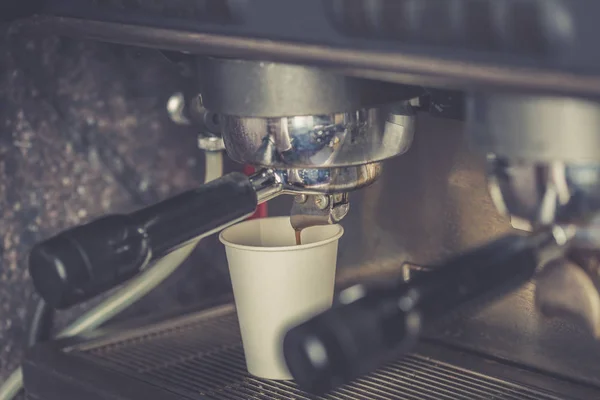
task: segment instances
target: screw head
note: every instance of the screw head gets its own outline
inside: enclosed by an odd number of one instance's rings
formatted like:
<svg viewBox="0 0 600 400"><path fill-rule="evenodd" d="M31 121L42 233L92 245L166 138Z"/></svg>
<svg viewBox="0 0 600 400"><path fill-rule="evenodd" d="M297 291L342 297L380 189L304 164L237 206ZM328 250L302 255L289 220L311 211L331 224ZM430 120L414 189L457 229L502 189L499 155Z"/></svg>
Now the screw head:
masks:
<svg viewBox="0 0 600 400"><path fill-rule="evenodd" d="M303 204L307 202L308 198L308 196L303 194L295 197L295 202L299 204Z"/></svg>
<svg viewBox="0 0 600 400"><path fill-rule="evenodd" d="M322 195L320 195L315 198L315 204L319 209L324 210L329 206L329 197Z"/></svg>

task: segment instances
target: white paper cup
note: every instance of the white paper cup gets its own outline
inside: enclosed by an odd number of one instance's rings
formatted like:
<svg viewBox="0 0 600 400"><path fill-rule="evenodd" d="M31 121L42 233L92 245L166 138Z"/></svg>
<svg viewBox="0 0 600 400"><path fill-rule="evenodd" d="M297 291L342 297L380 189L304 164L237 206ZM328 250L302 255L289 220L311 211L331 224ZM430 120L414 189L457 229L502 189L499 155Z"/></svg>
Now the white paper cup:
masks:
<svg viewBox="0 0 600 400"><path fill-rule="evenodd" d="M283 336L289 328L331 307L333 299L338 243L344 229L338 225L311 227L302 231L302 246L295 245L295 232L291 226L289 216L246 221L225 230L220 234L220 240L225 245L248 371L257 377L279 380L288 380L292 378L286 366L283 355Z"/></svg>

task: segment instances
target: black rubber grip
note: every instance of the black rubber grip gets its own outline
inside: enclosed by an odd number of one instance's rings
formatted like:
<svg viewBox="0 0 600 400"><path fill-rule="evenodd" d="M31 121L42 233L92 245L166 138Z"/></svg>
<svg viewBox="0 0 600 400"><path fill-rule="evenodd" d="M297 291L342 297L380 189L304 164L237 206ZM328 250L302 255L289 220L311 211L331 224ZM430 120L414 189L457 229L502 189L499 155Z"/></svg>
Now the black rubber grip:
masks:
<svg viewBox="0 0 600 400"><path fill-rule="evenodd" d="M131 214L132 219L139 225L143 227L148 236L154 259L160 257L178 247L195 238L218 229L228 223L252 214L257 208L257 195L248 177L240 173L231 173L221 178L157 204L143 209Z"/></svg>
<svg viewBox="0 0 600 400"><path fill-rule="evenodd" d="M247 176L239 173L233 173L198 188L128 215L112 215L66 231L35 246L30 253L29 269L35 288L48 305L57 309L67 308L91 298L129 279L138 273L149 260L160 258L176 248L194 239L207 234L231 222L251 214L257 207L257 196Z"/></svg>
<svg viewBox="0 0 600 400"><path fill-rule="evenodd" d="M418 339L424 325L459 310L505 294L526 282L532 277L538 265L538 248L549 240L546 236L530 237L511 235L469 252L458 256L434 268L432 272L418 274L411 282L372 287L355 287L356 297L349 301L347 292L340 293L333 308L290 330L284 337L284 353L288 368L301 388L316 394L322 394L374 370L383 363L410 351Z"/></svg>

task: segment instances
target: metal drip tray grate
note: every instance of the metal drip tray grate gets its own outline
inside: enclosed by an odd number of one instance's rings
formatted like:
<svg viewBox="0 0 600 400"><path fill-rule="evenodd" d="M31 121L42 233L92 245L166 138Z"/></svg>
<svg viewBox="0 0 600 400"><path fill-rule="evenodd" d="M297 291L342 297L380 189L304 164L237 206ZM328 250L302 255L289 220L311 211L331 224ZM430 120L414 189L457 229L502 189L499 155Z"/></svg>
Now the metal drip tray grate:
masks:
<svg viewBox="0 0 600 400"><path fill-rule="evenodd" d="M69 349L71 353L103 365L111 369L191 399L350 399L391 399L430 400L457 399L555 400L564 398L527 386L494 378L417 355L410 356L389 365L365 378L344 387L324 397L316 397L299 390L293 382L268 381L250 376L246 370L236 314L232 306L225 306L200 315L192 320L171 321L139 333L132 332L110 340L100 341Z"/></svg>

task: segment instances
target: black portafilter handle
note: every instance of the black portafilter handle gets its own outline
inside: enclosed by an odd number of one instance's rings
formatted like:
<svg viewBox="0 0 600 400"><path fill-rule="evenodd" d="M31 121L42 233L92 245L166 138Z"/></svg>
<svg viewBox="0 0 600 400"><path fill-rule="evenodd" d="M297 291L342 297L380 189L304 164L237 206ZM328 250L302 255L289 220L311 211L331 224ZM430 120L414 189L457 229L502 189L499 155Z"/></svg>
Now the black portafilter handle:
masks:
<svg viewBox="0 0 600 400"><path fill-rule="evenodd" d="M414 277L410 282L369 288L359 285L346 290L337 295L334 307L290 330L284 337L284 356L291 374L302 389L317 394L322 394L374 370L385 363L411 351L418 339L424 325L470 305L477 305L507 293L531 279L540 261L541 249L558 248L551 234L544 233L533 236L508 235L484 246L453 258L429 272L424 272Z"/></svg>
<svg viewBox="0 0 600 400"><path fill-rule="evenodd" d="M111 215L61 233L34 246L29 257L29 269L35 288L42 298L53 308L64 309L89 299L135 276L153 259L159 259L173 250L193 240L207 235L254 212L257 205L257 195L249 178L241 173L231 173L221 178L157 204L126 215Z"/></svg>

